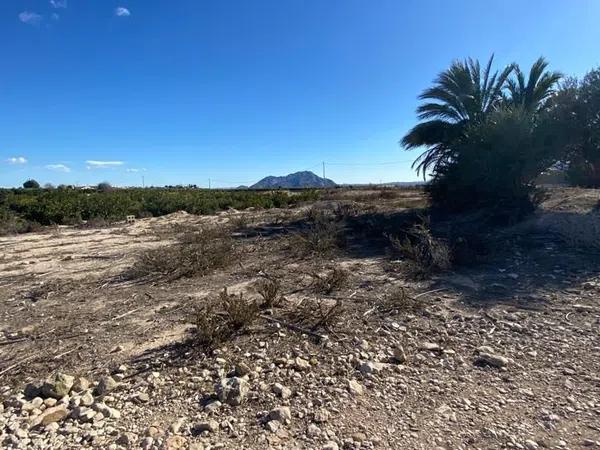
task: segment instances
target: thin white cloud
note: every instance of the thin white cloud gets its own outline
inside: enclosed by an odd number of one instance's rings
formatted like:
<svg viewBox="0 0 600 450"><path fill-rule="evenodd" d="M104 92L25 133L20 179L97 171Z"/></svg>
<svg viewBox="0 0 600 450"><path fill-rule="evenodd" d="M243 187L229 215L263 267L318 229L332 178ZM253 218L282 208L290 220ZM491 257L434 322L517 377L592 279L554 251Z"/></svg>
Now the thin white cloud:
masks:
<svg viewBox="0 0 600 450"><path fill-rule="evenodd" d="M57 13L52 13L51 16L52 20L58 21L60 19L60 15Z"/></svg>
<svg viewBox="0 0 600 450"><path fill-rule="evenodd" d="M67 166L63 164L50 164L45 166L47 168L46 169L63 172L67 173L71 171L70 167Z"/></svg>
<svg viewBox="0 0 600 450"><path fill-rule="evenodd" d="M115 10L115 15L119 17L129 17L131 14L130 10L124 7L117 7Z"/></svg>
<svg viewBox="0 0 600 450"><path fill-rule="evenodd" d="M144 168L128 168L127 167L126 172L133 173L145 172L147 170Z"/></svg>
<svg viewBox="0 0 600 450"><path fill-rule="evenodd" d="M9 164L18 165L26 164L28 162L26 158L22 156L17 156L19 157L12 157L7 159L7 161Z"/></svg>
<svg viewBox="0 0 600 450"><path fill-rule="evenodd" d="M39 25L43 18L40 14L34 13L36 12L22 11L18 16L19 20L24 23L27 24L35 26Z"/></svg>
<svg viewBox="0 0 600 450"><path fill-rule="evenodd" d="M122 161L105 161L91 160L87 160L86 162L88 170L89 169L101 169L114 168L120 166L121 166L125 163Z"/></svg>
<svg viewBox="0 0 600 450"><path fill-rule="evenodd" d="M60 9L66 9L67 7L67 0L50 0L50 4L53 8Z"/></svg>

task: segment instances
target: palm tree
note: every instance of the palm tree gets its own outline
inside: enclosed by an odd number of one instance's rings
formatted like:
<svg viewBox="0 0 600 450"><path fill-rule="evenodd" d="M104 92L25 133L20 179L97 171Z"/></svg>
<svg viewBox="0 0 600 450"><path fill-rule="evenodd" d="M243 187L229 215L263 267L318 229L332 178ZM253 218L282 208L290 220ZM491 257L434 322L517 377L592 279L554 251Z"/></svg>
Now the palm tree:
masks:
<svg viewBox="0 0 600 450"><path fill-rule="evenodd" d="M555 88L563 76L560 72L554 71L547 71L548 62L541 56L533 64L529 72L527 81L524 74L518 65L514 64L514 76L507 81L507 87L510 95L509 102L515 105L523 107L526 111L533 112L537 112L544 107L545 101L555 92Z"/></svg>
<svg viewBox="0 0 600 450"><path fill-rule="evenodd" d="M450 68L439 74L432 87L425 90L418 98L426 102L417 108L418 117L422 122L413 127L402 139L401 144L408 150L420 147L427 147L427 150L416 159L412 166L425 175L430 168L434 171L442 165L452 160L453 152L452 145L463 133L467 125L483 121L488 113L495 109L501 99L507 80L513 69L512 64L500 72L496 71L492 74L491 70L494 56L492 54L483 71L478 60L470 59L453 62Z"/></svg>

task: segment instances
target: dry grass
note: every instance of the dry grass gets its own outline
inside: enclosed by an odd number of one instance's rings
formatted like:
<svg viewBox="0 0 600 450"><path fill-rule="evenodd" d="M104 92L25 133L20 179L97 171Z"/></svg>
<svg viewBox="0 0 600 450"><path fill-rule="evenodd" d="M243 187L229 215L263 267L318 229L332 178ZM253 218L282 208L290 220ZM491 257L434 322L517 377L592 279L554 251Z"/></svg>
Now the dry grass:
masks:
<svg viewBox="0 0 600 450"><path fill-rule="evenodd" d="M248 216L245 214L241 214L233 216L232 216L229 221L234 230L240 232L244 231L248 228L249 224Z"/></svg>
<svg viewBox="0 0 600 450"><path fill-rule="evenodd" d="M226 268L233 261L235 254L235 250L232 238L227 230L211 227L185 232L178 239L177 243L148 250L140 254L134 264L123 276L127 279L157 278L172 281L184 277L200 276L205 275L216 269Z"/></svg>
<svg viewBox="0 0 600 450"><path fill-rule="evenodd" d="M89 229L104 228L109 227L114 223L104 218L98 217L97 218L93 218L81 223L77 224L77 228L84 229Z"/></svg>
<svg viewBox="0 0 600 450"><path fill-rule="evenodd" d="M372 205L368 205L360 203L353 201L347 201L343 202L340 202L336 204L333 211L336 218L336 220L340 221L356 217L374 210L376 208Z"/></svg>
<svg viewBox="0 0 600 450"><path fill-rule="evenodd" d="M73 290L77 287L75 282L68 280L63 281L61 280L51 280L42 282L36 286L24 292L23 293L23 298L35 302L42 300L46 300L53 296L59 295L63 295Z"/></svg>

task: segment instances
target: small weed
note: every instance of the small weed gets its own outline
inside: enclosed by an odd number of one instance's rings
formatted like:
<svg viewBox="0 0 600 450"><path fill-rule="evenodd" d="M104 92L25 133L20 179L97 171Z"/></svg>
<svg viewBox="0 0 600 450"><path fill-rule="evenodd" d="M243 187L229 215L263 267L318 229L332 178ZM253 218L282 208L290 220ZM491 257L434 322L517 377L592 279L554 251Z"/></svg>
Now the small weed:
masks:
<svg viewBox="0 0 600 450"><path fill-rule="evenodd" d="M272 278L266 278L259 281L257 288L257 292L261 297L263 301L261 307L269 309L280 305L283 299L281 292L281 284L279 280Z"/></svg>

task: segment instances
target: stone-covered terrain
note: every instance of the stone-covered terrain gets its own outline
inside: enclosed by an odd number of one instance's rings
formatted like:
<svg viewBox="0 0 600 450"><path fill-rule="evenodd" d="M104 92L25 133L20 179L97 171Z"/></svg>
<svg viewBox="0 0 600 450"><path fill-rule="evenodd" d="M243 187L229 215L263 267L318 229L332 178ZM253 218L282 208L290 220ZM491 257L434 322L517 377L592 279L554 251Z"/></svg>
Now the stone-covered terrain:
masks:
<svg viewBox="0 0 600 450"><path fill-rule="evenodd" d="M414 200L415 193L401 191L394 198L347 193L315 206L330 210L346 203L346 241L337 252L324 256L298 256L292 245L310 206L284 211L231 211L215 216L198 217L181 214L100 229L65 228L0 239L0 444L5 449L129 448L156 449L528 449L600 449L600 269L597 247L582 244L583 235L568 239L565 229L578 214L591 222L599 195L593 191L556 192L532 220L506 230L494 252L482 260L423 278L408 276L404 261L393 256L370 222L390 219ZM235 263L206 275L169 281L155 279L127 280L119 276L147 249L171 245L182 227L214 226L231 227L237 250ZM260 283L266 277L280 281L282 298L274 306L262 309L254 321L210 350L196 344L193 331L198 308L223 290L257 300ZM336 286L318 284L336 271L347 274Z"/></svg>

